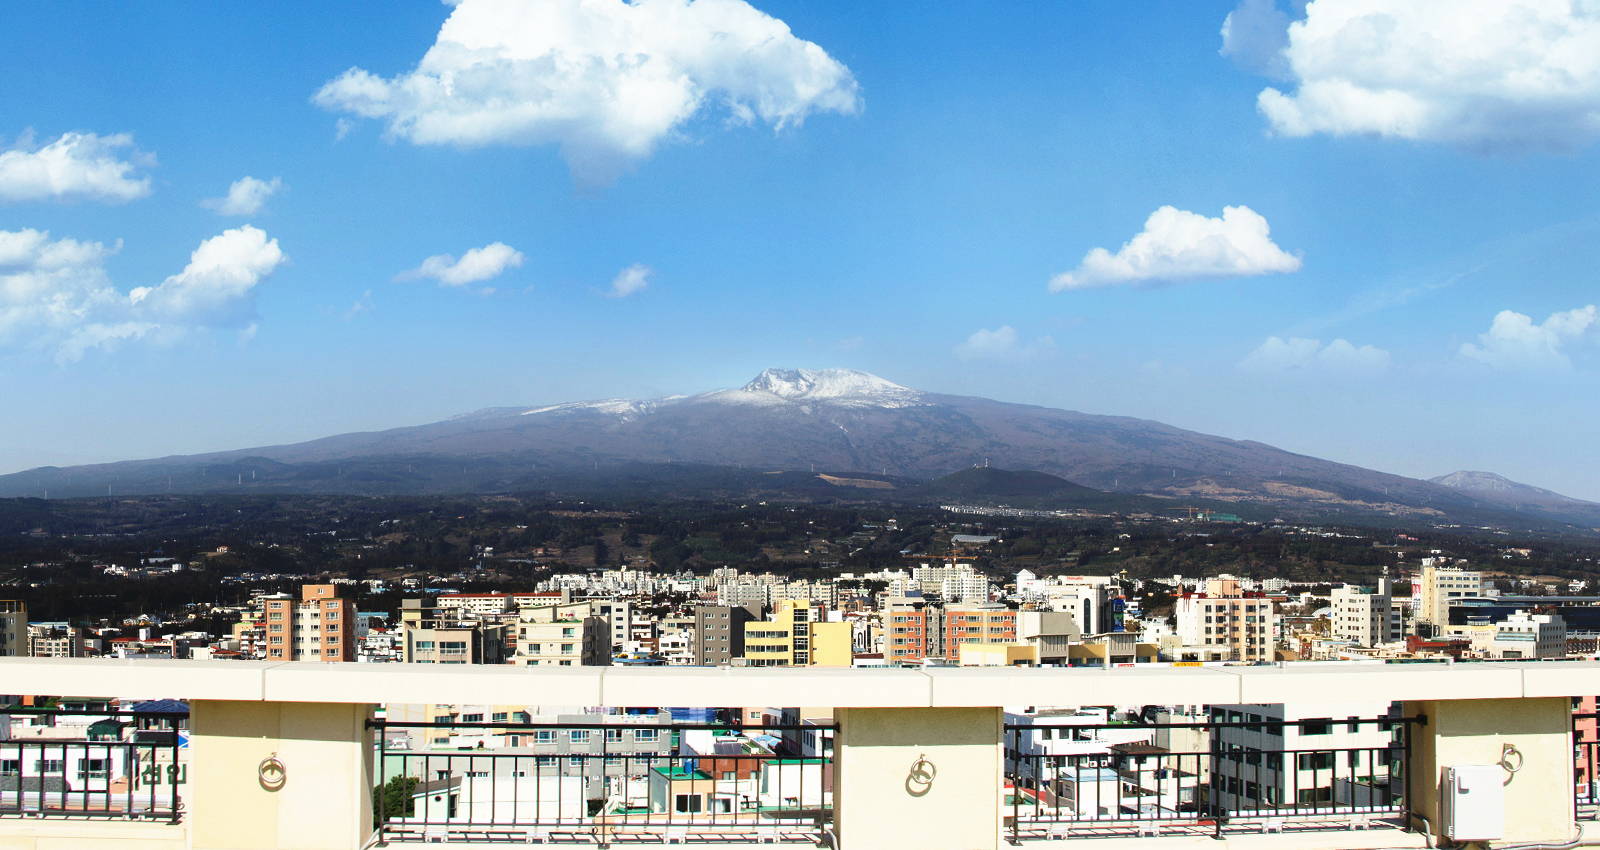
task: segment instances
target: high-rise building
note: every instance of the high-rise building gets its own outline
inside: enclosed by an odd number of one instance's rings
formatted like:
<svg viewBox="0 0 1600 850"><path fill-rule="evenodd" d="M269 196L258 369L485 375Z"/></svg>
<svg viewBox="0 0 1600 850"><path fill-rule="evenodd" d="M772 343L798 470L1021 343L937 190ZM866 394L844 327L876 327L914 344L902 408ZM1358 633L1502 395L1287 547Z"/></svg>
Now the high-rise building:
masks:
<svg viewBox="0 0 1600 850"><path fill-rule="evenodd" d="M1203 654L1212 649L1226 653L1226 660L1250 662L1271 661L1274 657L1274 631L1276 617L1271 600L1258 593L1245 594L1236 580L1211 579L1206 582L1204 593L1185 593L1176 603L1176 634L1183 645Z"/></svg>
<svg viewBox="0 0 1600 850"><path fill-rule="evenodd" d="M1425 636L1430 636L1449 624L1449 609L1452 601L1480 595L1482 575L1479 571L1443 566L1434 558L1423 559L1418 591L1420 604L1414 614L1414 620L1428 625L1431 631Z"/></svg>
<svg viewBox="0 0 1600 850"><path fill-rule="evenodd" d="M23 656L28 654L27 627L27 617L25 603L15 600L0 600L0 656Z"/></svg>
<svg viewBox="0 0 1600 850"><path fill-rule="evenodd" d="M745 652L745 624L760 620L760 605L751 604L744 606L729 605L699 606L695 607L692 640L692 657L694 665L717 666L728 664L735 658L743 657Z"/></svg>
<svg viewBox="0 0 1600 850"><path fill-rule="evenodd" d="M302 585L300 600L285 594L265 599L267 659L274 660L355 661L356 612L353 600L339 598L335 584Z"/></svg>

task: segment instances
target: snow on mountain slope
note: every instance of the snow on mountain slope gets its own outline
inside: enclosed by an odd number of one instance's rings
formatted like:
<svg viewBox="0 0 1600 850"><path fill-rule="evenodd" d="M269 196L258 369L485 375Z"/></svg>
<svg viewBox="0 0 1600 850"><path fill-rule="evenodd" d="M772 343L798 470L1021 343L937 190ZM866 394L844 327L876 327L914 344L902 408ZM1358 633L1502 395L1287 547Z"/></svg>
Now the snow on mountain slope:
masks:
<svg viewBox="0 0 1600 850"><path fill-rule="evenodd" d="M1467 492L1488 499L1492 499L1510 504L1560 503L1584 503L1579 500L1545 489L1513 481L1495 473L1479 471L1459 471L1429 479L1431 483Z"/></svg>
<svg viewBox="0 0 1600 850"><path fill-rule="evenodd" d="M773 405L796 404L823 404L853 407L904 408L923 404L923 394L865 372L845 369L805 370L768 369L738 390L713 391L692 398L699 401L738 404Z"/></svg>
<svg viewBox="0 0 1600 850"><path fill-rule="evenodd" d="M497 409L483 413L497 415L565 415L596 414L615 418L624 422L651 415L666 406L680 404L730 404L771 407L818 405L857 408L900 409L924 404L922 393L861 371L842 369L767 369L741 388L710 391L691 396L674 396L651 400L605 399L518 409Z"/></svg>

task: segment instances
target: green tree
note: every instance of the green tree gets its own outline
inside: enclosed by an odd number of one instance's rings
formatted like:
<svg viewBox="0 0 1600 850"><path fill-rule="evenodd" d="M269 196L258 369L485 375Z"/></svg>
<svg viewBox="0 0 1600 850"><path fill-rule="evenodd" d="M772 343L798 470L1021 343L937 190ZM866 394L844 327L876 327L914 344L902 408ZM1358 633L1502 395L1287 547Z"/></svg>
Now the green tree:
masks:
<svg viewBox="0 0 1600 850"><path fill-rule="evenodd" d="M419 782L418 777L398 775L390 778L387 783L375 790L373 805L374 821L381 824L385 818L414 816L414 792Z"/></svg>

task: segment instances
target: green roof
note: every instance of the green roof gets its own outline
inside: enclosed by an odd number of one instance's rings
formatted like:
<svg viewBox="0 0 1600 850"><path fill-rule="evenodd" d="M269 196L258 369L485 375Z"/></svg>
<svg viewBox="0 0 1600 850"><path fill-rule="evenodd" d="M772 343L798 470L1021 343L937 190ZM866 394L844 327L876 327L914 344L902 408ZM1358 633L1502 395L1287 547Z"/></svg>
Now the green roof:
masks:
<svg viewBox="0 0 1600 850"><path fill-rule="evenodd" d="M654 767L655 772L670 778L701 779L711 779L710 775L697 769L691 770L686 769L681 766Z"/></svg>

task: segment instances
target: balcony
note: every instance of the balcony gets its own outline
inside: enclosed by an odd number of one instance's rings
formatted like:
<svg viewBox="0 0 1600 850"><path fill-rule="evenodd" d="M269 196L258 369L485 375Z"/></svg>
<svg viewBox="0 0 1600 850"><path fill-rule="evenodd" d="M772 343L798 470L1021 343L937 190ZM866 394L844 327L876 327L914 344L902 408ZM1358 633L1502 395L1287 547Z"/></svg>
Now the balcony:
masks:
<svg viewBox="0 0 1600 850"><path fill-rule="evenodd" d="M2 659L0 691L27 694L127 694L186 698L192 709L188 748L162 742L0 743L0 774L13 776L14 792L0 788L0 847L358 850L379 843L496 846L509 842L617 846L684 844L949 848L1125 846L1202 840L1242 846L1339 848L1422 847L1441 832L1438 779L1444 766L1516 762L1505 783L1505 842L1565 843L1593 804L1593 744L1574 745L1571 695L1600 693L1600 663L1579 662L1122 669L552 668L314 663ZM594 706L827 706L833 721L740 731L655 723L657 740L572 732L616 729L614 723L420 723L374 718L377 705L438 704ZM1367 737L1317 744L1329 720L1216 719L1158 724L1060 724L1076 738L1124 739L1125 728L1161 729L1170 747L1129 740L1095 754L1039 746L1050 721L1007 725L1002 706L1290 704L1331 700L1402 704L1398 713L1336 719ZM1268 728L1302 732L1293 744L1234 747L1229 730ZM1191 730L1211 735L1205 747L1175 743Z"/></svg>

